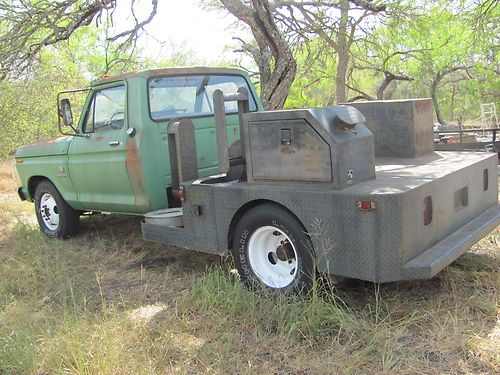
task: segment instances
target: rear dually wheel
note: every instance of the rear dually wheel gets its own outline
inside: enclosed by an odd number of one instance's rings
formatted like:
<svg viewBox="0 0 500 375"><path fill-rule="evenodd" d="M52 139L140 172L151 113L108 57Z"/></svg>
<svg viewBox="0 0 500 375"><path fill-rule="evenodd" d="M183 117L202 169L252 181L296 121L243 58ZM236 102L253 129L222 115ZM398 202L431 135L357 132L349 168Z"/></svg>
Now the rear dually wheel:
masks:
<svg viewBox="0 0 500 375"><path fill-rule="evenodd" d="M235 228L233 244L233 252L235 265L243 282L252 289L264 288L273 292L284 293L306 293L310 290L313 281L315 264L312 245L310 239L301 223L290 213L285 209L277 205L266 203L253 208L242 217Z"/></svg>

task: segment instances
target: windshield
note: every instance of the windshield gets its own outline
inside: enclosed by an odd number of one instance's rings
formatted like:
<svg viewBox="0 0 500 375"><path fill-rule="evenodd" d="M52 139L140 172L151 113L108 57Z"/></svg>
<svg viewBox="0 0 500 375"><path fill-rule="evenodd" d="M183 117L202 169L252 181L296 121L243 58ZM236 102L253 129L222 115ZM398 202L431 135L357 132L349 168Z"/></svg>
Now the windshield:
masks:
<svg viewBox="0 0 500 375"><path fill-rule="evenodd" d="M244 87L251 93L245 79L241 76L237 76L225 75L221 76L211 75L195 75L191 76L173 76L150 79L148 84L149 88L149 102L151 117L154 120L163 120L175 117L184 117L209 115L213 114L213 92L218 89L222 90L224 94L236 93L239 87ZM237 102L225 102L226 113L237 113ZM254 99L250 93L249 98L249 111L256 111L257 107Z"/></svg>

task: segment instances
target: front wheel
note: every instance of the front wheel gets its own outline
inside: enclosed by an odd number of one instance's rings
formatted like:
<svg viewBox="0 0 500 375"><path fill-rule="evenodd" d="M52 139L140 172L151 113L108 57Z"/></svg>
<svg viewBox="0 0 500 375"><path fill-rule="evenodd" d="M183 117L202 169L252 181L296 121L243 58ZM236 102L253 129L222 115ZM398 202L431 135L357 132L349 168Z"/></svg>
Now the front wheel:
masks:
<svg viewBox="0 0 500 375"><path fill-rule="evenodd" d="M63 238L67 238L77 233L79 225L79 214L66 202L52 183L48 181L42 181L37 186L34 197L35 209L36 214L39 225L43 233L50 237Z"/></svg>
<svg viewBox="0 0 500 375"><path fill-rule="evenodd" d="M262 287L275 292L307 293L311 288L314 275L314 260L312 244L309 237L300 222L286 210L274 204L264 204L256 207L247 212L240 220L235 229L233 244L233 252L236 266L243 282L252 289Z"/></svg>

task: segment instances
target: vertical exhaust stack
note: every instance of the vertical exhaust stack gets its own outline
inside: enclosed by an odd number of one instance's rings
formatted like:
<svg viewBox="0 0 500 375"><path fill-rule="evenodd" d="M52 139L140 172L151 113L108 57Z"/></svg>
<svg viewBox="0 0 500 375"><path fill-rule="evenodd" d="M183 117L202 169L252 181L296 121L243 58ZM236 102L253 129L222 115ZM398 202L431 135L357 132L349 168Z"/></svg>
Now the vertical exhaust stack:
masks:
<svg viewBox="0 0 500 375"><path fill-rule="evenodd" d="M225 102L237 101L239 122L239 129L241 149L241 155L232 155L244 158L245 152L242 126L243 122L243 114L249 112L248 95L248 91L244 88L239 88L237 93L229 94L225 94L220 90L215 90L213 95L214 113L216 131L217 145L217 151L219 167L221 172L227 174L230 168L227 138L227 128L225 106Z"/></svg>

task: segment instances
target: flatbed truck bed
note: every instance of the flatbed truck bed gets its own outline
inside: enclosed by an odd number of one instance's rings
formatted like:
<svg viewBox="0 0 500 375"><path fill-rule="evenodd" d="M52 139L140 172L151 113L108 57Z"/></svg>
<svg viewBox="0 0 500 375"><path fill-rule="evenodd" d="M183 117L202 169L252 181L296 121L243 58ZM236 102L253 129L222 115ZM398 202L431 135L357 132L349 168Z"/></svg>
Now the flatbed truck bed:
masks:
<svg viewBox="0 0 500 375"><path fill-rule="evenodd" d="M286 186L277 182L253 183L221 180L220 176L204 178L184 185L186 202L182 227L171 227L143 222L142 227L145 239L220 254L227 252L231 245L230 236L233 221L241 216L241 207L250 207L257 202L273 202L292 212L304 226L311 238L320 271L342 276L377 282L430 278L453 261L487 233L500 224L500 209L497 203L497 155L459 152L437 152L415 158L376 158L376 178L339 190L311 184L298 184ZM359 208L359 202L373 202L373 208L365 211Z"/></svg>

